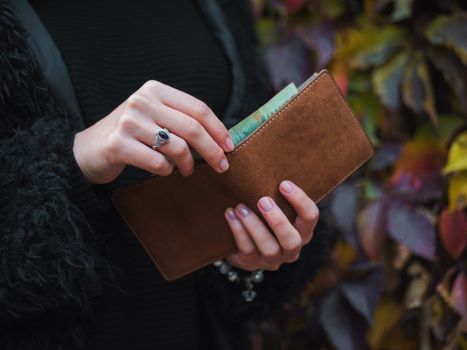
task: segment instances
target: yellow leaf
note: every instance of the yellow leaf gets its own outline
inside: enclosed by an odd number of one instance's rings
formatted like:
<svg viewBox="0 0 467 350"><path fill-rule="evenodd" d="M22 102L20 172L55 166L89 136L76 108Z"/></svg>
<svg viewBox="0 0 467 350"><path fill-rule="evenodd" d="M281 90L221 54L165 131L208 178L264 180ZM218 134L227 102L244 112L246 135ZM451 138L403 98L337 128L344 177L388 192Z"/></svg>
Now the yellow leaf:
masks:
<svg viewBox="0 0 467 350"><path fill-rule="evenodd" d="M377 307L375 311L374 317L374 321L370 330L368 334L368 342L372 349L376 349L380 348L382 344L387 338L388 333L390 333L397 323L401 318L403 312L403 308L401 304L392 299L388 297L383 297L381 301Z"/></svg>
<svg viewBox="0 0 467 350"><path fill-rule="evenodd" d="M467 170L467 131L465 131L458 136L457 136L455 140L452 144L449 151L447 163L443 170L444 175L453 172Z"/></svg>
<svg viewBox="0 0 467 350"><path fill-rule="evenodd" d="M463 172L456 174L452 175L449 180L449 187L448 191L449 195L449 209L453 211L462 209L467 206L467 172Z"/></svg>

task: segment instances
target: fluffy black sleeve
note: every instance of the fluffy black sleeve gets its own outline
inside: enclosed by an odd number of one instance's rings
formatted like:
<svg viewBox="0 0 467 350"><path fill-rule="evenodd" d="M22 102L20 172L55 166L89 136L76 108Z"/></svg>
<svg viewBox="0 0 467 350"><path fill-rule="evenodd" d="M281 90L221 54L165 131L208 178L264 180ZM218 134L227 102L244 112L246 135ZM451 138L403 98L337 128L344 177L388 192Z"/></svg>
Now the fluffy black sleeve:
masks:
<svg viewBox="0 0 467 350"><path fill-rule="evenodd" d="M101 289L102 277L108 272L106 263L98 258L95 249L98 243L97 235L89 226L89 219L101 209L100 202L83 176L75 160L72 149L75 134L78 130L78 125L63 114L52 99L43 77L26 45L25 36L7 2L0 0L0 327L0 348L5 349L29 349L28 344L35 344L43 349L62 348L59 344L68 344L68 349L75 349L82 340L79 327L90 308L90 299Z"/></svg>

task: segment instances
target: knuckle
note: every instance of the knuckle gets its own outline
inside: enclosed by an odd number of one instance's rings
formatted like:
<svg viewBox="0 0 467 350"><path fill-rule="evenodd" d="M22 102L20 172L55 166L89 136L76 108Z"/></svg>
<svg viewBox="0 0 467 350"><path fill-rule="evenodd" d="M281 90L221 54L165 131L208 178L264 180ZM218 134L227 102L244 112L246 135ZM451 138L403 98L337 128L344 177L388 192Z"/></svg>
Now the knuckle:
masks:
<svg viewBox="0 0 467 350"><path fill-rule="evenodd" d="M265 248L262 254L265 259L266 260L270 261L272 260L276 260L280 254L280 248L276 245L269 245L269 246Z"/></svg>
<svg viewBox="0 0 467 350"><path fill-rule="evenodd" d="M188 151L188 147L185 141L181 141L180 143L176 143L173 147L172 151L172 155L177 158L180 158L184 156Z"/></svg>
<svg viewBox="0 0 467 350"><path fill-rule="evenodd" d="M298 235L295 235L284 242L284 249L288 251L294 251L300 248L302 244L302 240L301 236L297 234Z"/></svg>
<svg viewBox="0 0 467 350"><path fill-rule="evenodd" d="M242 248L241 249L242 254L247 258L252 258L256 255L256 251L255 247L248 242L248 244L243 244Z"/></svg>
<svg viewBox="0 0 467 350"><path fill-rule="evenodd" d="M124 132L130 132L134 130L138 125L135 118L133 113L124 113L120 119L119 124L119 126L120 130Z"/></svg>
<svg viewBox="0 0 467 350"><path fill-rule="evenodd" d="M224 156L224 153L221 148L216 145L213 147L211 147L210 151L206 158L208 159L206 160L211 160L215 163L217 164Z"/></svg>
<svg viewBox="0 0 467 350"><path fill-rule="evenodd" d="M123 158L125 154L121 154L125 152L127 148L123 146L123 137L117 132L115 132L108 136L107 148L106 146L108 152L107 153L113 157L119 157Z"/></svg>
<svg viewBox="0 0 467 350"><path fill-rule="evenodd" d="M314 234L313 230L304 241L303 239L303 244L301 245L305 245L309 243L310 243L313 238Z"/></svg>
<svg viewBox="0 0 467 350"><path fill-rule="evenodd" d="M197 101L196 106L196 115L200 116L201 117L205 117L209 115L211 113L211 109L210 108L205 102L201 101Z"/></svg>
<svg viewBox="0 0 467 350"><path fill-rule="evenodd" d="M187 132L190 138L198 138L202 135L203 131L203 127L202 126L199 122L194 119L190 119L187 124Z"/></svg>
<svg viewBox="0 0 467 350"><path fill-rule="evenodd" d="M161 88L162 84L161 82L154 80L148 80L143 86L143 90L149 91L153 91L156 92Z"/></svg>
<svg viewBox="0 0 467 350"><path fill-rule="evenodd" d="M286 225L287 223L286 219L284 217L278 216L279 217L274 217L270 219L270 225L272 229L278 229Z"/></svg>
<svg viewBox="0 0 467 350"><path fill-rule="evenodd" d="M315 206L313 209L308 212L308 213L304 218L306 221L313 222L317 221L319 217L319 211Z"/></svg>
<svg viewBox="0 0 467 350"><path fill-rule="evenodd" d="M296 254L294 255L288 259L288 262L291 263L297 262L299 260L300 254Z"/></svg>
<svg viewBox="0 0 467 350"><path fill-rule="evenodd" d="M145 99L141 96L139 94L135 93L136 94L132 94L127 100L127 109L131 110L135 110L139 111L140 110L144 107L145 103Z"/></svg>
<svg viewBox="0 0 467 350"><path fill-rule="evenodd" d="M172 172L172 168L170 164L163 159L159 158L154 158L151 165L155 172L160 175L163 176L171 175L169 174Z"/></svg>

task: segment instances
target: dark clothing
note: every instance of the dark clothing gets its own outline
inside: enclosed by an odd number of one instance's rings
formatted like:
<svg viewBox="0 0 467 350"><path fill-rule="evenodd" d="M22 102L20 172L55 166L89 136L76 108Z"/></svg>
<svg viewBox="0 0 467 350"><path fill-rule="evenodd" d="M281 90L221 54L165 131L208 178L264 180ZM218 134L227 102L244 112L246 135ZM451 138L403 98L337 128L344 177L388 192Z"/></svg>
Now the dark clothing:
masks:
<svg viewBox="0 0 467 350"><path fill-rule="evenodd" d="M86 127L91 125L108 114L148 80L153 79L186 92L206 102L218 116L222 117L228 99L230 78L228 61L196 4L190 0L153 1L107 0L86 0L80 1L48 0L37 4L36 9L60 51L69 73ZM121 220L109 220L108 232L112 226L113 234L107 235L104 241L109 248L109 262L123 271L119 285L122 289L109 288L101 299L95 312L94 320L88 327L93 347L97 349L196 349L199 336L199 318L194 276L190 275L171 284L164 280L135 237ZM107 200L111 192L120 187L134 184L149 178L150 174L140 169L128 167L125 172L110 184L104 186L107 190L100 195Z"/></svg>
<svg viewBox="0 0 467 350"><path fill-rule="evenodd" d="M81 121L64 112L65 108L51 92L51 83L34 58L25 33L8 1L0 0L0 349L89 349L91 344L99 349L148 349L193 348L198 341L202 349L248 349L248 328L254 322L269 316L287 300L298 292L324 262L329 241L320 221L312 243L303 248L299 262L284 265L277 271L265 273L265 280L257 287L258 295L254 302L246 303L241 296L241 287L230 283L211 265L170 284L164 281L108 202L109 186L92 186L88 184L75 161L72 149L74 136L83 126ZM229 54L230 75L226 76L220 54L217 61L219 72L224 71L224 77L211 78L230 82L229 89L209 93L211 83L203 81L185 90L204 99L220 110L225 107L225 95L229 94L225 123L230 126L265 101L269 93L264 70L259 59L252 17L244 0L223 0L218 2L226 18L217 24L215 18L206 16L210 29L226 53L237 50L238 56ZM114 107L113 93L101 90L101 96L85 98L87 84L97 84L105 75L103 70L94 81L80 82L77 73L81 62L73 63L73 52L65 53L69 44L56 39L70 73L86 123L91 124L90 118L101 118ZM144 69L161 69L149 64L145 67L128 67L129 85L121 88L121 102L136 88L145 75ZM207 35L199 17L197 30L192 35ZM199 1L205 10L211 1ZM226 37L222 24L233 34ZM49 18L45 23L51 28L55 22ZM51 29L57 38L63 34ZM59 3L50 0L50 7ZM133 61L141 57L127 57ZM179 84L189 84L180 79Z"/></svg>
<svg viewBox="0 0 467 350"><path fill-rule="evenodd" d="M97 0L49 0L39 2L35 7L58 48L68 69L86 126L90 125L108 114L130 95L150 79L157 80L194 96L207 103L221 119L228 99L230 82L230 65L195 1L186 0L157 1L149 0Z"/></svg>

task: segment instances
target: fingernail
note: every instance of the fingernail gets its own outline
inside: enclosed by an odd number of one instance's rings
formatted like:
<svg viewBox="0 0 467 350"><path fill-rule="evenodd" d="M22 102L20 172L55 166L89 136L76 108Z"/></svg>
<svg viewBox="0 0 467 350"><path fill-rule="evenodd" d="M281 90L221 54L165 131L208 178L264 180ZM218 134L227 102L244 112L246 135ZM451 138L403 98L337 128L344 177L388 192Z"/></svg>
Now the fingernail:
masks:
<svg viewBox="0 0 467 350"><path fill-rule="evenodd" d="M269 211L273 208L273 204L271 199L267 197L264 197L260 199L259 204L261 208L265 211Z"/></svg>
<svg viewBox="0 0 467 350"><path fill-rule="evenodd" d="M229 164L226 158L224 158L220 161L219 166L219 168L221 171L222 172L226 171L229 167Z"/></svg>
<svg viewBox="0 0 467 350"><path fill-rule="evenodd" d="M290 181L286 180L282 182L281 185L282 188L285 192L290 193L293 191L293 185Z"/></svg>
<svg viewBox="0 0 467 350"><path fill-rule="evenodd" d="M240 204L237 208L237 209L241 216L246 217L250 212L249 208L244 205L245 204Z"/></svg>
<svg viewBox="0 0 467 350"><path fill-rule="evenodd" d="M232 139L229 135L226 139L225 144L227 148L227 150L232 151L234 148L234 144Z"/></svg>
<svg viewBox="0 0 467 350"><path fill-rule="evenodd" d="M227 216L228 214L229 219L234 220L238 219L237 218L237 216L236 216L234 211L232 209L228 209L227 212Z"/></svg>

